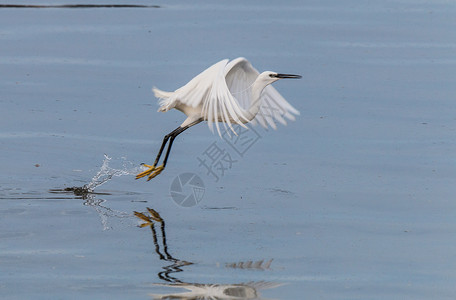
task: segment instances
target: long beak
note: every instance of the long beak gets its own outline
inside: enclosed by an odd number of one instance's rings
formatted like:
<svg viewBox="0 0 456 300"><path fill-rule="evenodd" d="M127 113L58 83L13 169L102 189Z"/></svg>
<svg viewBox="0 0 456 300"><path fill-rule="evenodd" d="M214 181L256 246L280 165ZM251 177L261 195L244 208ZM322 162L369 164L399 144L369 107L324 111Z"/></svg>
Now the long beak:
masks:
<svg viewBox="0 0 456 300"><path fill-rule="evenodd" d="M282 79L287 78L299 79L303 77L300 75L284 74L276 74L274 77Z"/></svg>

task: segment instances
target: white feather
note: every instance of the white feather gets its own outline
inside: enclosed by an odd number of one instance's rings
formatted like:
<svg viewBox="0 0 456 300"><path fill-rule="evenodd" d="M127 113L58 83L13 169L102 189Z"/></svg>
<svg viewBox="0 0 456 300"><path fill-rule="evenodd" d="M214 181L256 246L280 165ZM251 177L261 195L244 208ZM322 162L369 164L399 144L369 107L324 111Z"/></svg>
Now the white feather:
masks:
<svg viewBox="0 0 456 300"><path fill-rule="evenodd" d="M286 125L286 119L292 120L300 113L284 99L275 88L270 85L274 80L270 82L265 82L263 86L254 84L261 74L244 58L240 57L231 61L225 59L211 66L195 77L185 85L173 92L167 92L154 88L153 90L156 97L160 98L160 106L159 111L165 112L173 108L180 110L193 120L200 118L207 121L210 130L214 132L214 122L218 135L222 135L219 122L224 123L224 129L229 128L236 134L231 124L237 124L245 127L245 123L250 122L254 124L258 123L265 128L270 127L276 129L276 121ZM254 87L263 90L259 99L253 99ZM253 106L255 101L260 101L259 111L254 111L253 116L249 109Z"/></svg>

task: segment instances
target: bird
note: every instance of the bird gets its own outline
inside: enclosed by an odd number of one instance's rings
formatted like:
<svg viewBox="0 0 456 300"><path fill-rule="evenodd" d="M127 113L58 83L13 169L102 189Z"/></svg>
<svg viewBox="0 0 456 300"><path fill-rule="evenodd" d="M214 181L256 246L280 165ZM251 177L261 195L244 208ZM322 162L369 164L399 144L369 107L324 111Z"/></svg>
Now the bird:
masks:
<svg viewBox="0 0 456 300"><path fill-rule="evenodd" d="M176 292L169 294L148 294L155 299L202 299L223 299L227 300L246 299L265 299L261 297L260 291L266 289L274 289L285 284L277 282L257 281L259 282L250 281L250 282L230 284L215 284L195 283L177 282L173 283L155 284L153 286L160 286L185 289L187 291Z"/></svg>
<svg viewBox="0 0 456 300"><path fill-rule="evenodd" d="M187 116L184 122L174 130L164 136L163 141L153 165L141 164L148 169L136 175L136 179L147 177L148 181L160 174L164 169L167 163L171 148L176 137L189 128L201 122L206 121L210 130L214 133L214 126L220 138L222 135L219 123L223 124L224 128L232 131L236 136L237 134L232 125L239 125L246 128L246 123L259 124L265 128L271 127L276 129L276 121L286 125L286 119L295 120L295 115L300 115L299 111L284 99L275 88L269 85L278 80L288 78L298 79L303 77L299 75L277 73L272 71L258 72L246 58L240 57L232 60L224 59L214 64L196 76L183 86L173 92L168 92L153 88L153 93L159 100L159 107L158 112L166 112L172 109L179 110ZM167 142L168 146L162 164L157 166Z"/></svg>

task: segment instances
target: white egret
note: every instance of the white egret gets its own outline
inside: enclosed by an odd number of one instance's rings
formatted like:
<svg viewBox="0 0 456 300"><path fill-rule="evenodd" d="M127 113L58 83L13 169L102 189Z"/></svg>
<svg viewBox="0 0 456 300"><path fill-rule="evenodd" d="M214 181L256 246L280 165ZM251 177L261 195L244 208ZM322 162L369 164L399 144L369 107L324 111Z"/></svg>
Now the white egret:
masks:
<svg viewBox="0 0 456 300"><path fill-rule="evenodd" d="M154 88L153 91L156 97L160 99L158 112L165 112L174 108L187 115L187 119L177 128L165 136L155 161L153 165L142 164L149 169L138 174L136 179L148 176L148 181L162 172L166 165L173 142L177 135L189 128L203 121L207 121L210 129L214 131L214 124L219 135L221 136L219 122L224 124L225 129L230 129L236 134L231 124L236 124L246 127L244 123L259 123L266 128L270 126L276 128L275 120L286 125L285 118L295 120L294 115L299 115L299 111L290 105L270 84L280 79L287 78L301 78L300 75L283 74L267 71L260 74L250 63L247 59L241 57L230 61L226 59L216 63L195 77L185 85L173 92L167 92ZM157 167L160 157L168 140L169 144L162 165Z"/></svg>

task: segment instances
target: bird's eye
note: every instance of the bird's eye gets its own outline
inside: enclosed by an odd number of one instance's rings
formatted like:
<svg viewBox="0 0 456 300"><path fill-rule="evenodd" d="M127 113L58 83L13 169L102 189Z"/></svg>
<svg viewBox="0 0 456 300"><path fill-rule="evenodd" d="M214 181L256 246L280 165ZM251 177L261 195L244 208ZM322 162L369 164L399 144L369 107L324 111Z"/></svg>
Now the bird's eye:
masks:
<svg viewBox="0 0 456 300"><path fill-rule="evenodd" d="M276 74L272 73L268 75L272 78L274 78Z"/></svg>

